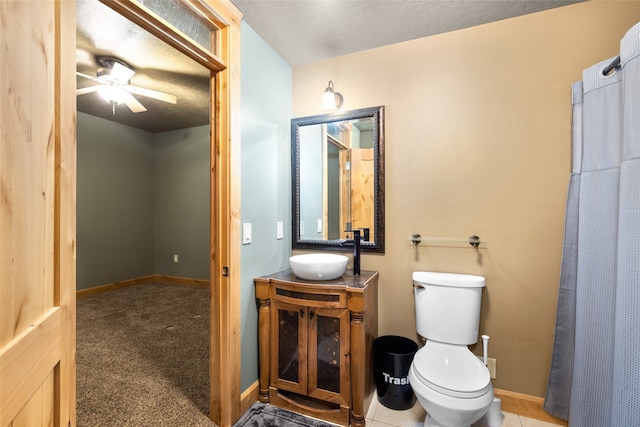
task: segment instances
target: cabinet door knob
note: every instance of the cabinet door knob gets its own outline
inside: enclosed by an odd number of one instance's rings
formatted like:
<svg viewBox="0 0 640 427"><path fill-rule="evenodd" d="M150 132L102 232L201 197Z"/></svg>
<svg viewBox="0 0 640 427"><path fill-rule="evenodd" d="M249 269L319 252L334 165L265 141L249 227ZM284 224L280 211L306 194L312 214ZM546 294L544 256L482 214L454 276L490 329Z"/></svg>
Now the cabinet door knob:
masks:
<svg viewBox="0 0 640 427"><path fill-rule="evenodd" d="M315 312L311 311L309 313L310 319L313 319L314 313Z"/></svg>
<svg viewBox="0 0 640 427"><path fill-rule="evenodd" d="M300 312L300 317L303 318L304 316L304 310L302 309L300 309L299 314Z"/></svg>

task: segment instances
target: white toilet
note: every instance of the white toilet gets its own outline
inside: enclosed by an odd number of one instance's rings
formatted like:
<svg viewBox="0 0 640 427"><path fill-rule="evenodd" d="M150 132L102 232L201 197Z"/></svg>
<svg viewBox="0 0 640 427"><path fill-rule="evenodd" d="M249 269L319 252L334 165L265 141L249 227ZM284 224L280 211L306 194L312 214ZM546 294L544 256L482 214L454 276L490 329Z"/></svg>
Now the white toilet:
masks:
<svg viewBox="0 0 640 427"><path fill-rule="evenodd" d="M493 400L494 395L489 372L486 366L466 346L478 342L478 334L482 289L485 285L485 277L459 274L427 272L414 272L413 277L417 328L417 332L427 340L425 346L417 351L409 371L409 382L418 400L426 411L425 427L467 427L482 418L488 410Z"/></svg>

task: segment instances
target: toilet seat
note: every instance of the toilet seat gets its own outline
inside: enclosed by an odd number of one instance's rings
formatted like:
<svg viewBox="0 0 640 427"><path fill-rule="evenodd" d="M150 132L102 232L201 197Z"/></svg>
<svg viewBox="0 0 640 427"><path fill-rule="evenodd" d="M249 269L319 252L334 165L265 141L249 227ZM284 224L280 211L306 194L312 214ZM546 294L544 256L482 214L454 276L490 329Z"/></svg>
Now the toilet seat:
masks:
<svg viewBox="0 0 640 427"><path fill-rule="evenodd" d="M426 345L415 354L413 361L414 372L420 381L430 388L438 392L449 396L463 398L473 398L485 394L491 387L490 376L487 368L466 346L441 343L427 340Z"/></svg>

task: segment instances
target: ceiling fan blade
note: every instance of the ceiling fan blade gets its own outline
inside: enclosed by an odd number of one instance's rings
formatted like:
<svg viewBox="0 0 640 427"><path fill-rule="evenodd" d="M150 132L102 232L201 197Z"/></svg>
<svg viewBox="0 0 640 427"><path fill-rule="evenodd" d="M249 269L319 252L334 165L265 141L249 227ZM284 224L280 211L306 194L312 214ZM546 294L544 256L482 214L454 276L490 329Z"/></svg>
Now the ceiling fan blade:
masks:
<svg viewBox="0 0 640 427"><path fill-rule="evenodd" d="M85 74L78 72L76 72L76 75L92 80L97 81L99 81L96 77Z"/></svg>
<svg viewBox="0 0 640 427"><path fill-rule="evenodd" d="M177 99L175 95L170 94L149 89L128 85L123 87L132 93L144 96L166 102L170 103L175 104L177 103Z"/></svg>
<svg viewBox="0 0 640 427"><path fill-rule="evenodd" d="M89 86L91 87L81 88L76 90L76 95L81 95L94 92L98 90L99 86Z"/></svg>
<svg viewBox="0 0 640 427"><path fill-rule="evenodd" d="M123 91L123 94L124 102L129 108L133 113L143 112L148 110L145 107L129 93Z"/></svg>
<svg viewBox="0 0 640 427"><path fill-rule="evenodd" d="M128 82L135 73L132 69L126 67L118 62L114 62L112 67L111 76L118 81L122 83Z"/></svg>

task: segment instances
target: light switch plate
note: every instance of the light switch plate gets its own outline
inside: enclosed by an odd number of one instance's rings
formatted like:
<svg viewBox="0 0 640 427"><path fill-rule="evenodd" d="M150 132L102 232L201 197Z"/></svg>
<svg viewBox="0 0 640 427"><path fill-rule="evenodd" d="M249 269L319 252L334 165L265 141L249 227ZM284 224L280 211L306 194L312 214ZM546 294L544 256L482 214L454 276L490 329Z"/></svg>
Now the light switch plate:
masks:
<svg viewBox="0 0 640 427"><path fill-rule="evenodd" d="M276 228L276 239L283 239L284 234L283 227L283 221L277 221Z"/></svg>
<svg viewBox="0 0 640 427"><path fill-rule="evenodd" d="M245 244L250 244L252 241L252 224L250 223L243 223L243 230L242 243Z"/></svg>

